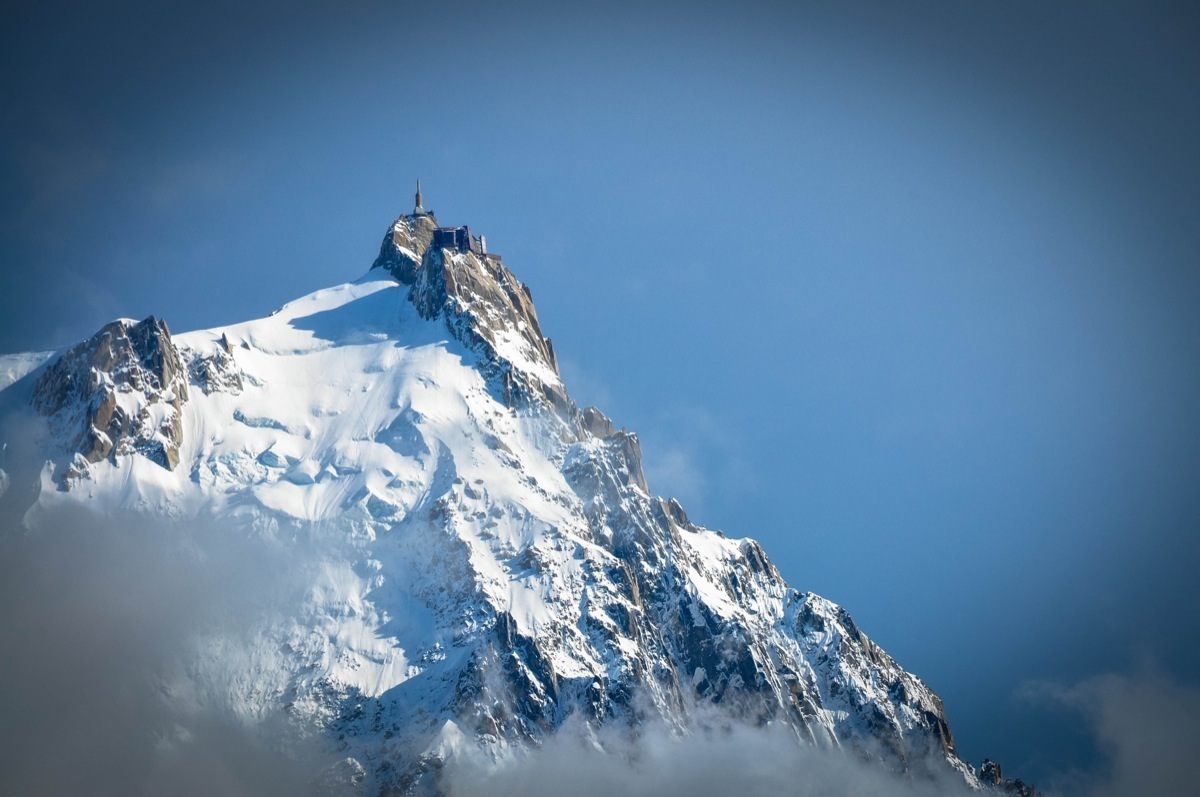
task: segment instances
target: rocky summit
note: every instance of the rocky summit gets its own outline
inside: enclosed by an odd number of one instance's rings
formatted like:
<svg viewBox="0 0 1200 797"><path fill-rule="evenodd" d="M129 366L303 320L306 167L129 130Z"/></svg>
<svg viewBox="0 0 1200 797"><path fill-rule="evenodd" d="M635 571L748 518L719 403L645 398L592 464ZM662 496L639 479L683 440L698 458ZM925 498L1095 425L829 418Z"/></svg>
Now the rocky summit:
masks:
<svg viewBox="0 0 1200 797"><path fill-rule="evenodd" d="M1002 790L1011 785L992 764L980 774L959 758L939 696L870 640L842 607L787 585L759 543L705 528L646 482L637 435L621 429L596 408L576 408L560 377L553 347L540 328L530 292L468 227L444 228L419 204L389 227L374 265L361 279L301 297L263 319L172 336L161 320L116 321L65 353L7 358L0 370L12 375L0 398L9 455L1 472L0 516L28 533L61 508L94 515L213 523L270 541L284 554L309 547L317 565L304 570L300 597L279 610L247 616L254 631L234 640L202 638L175 677L251 726L264 717L283 717L287 735L314 742L328 757L313 781L358 795L439 793L447 766L464 754L496 762L542 745L568 722L592 729L659 724L684 738L717 712L728 724L785 729L800 747L841 748L913 782L951 777L965 789ZM31 407L42 426L36 435L14 432ZM182 692L175 681L163 699Z"/></svg>
<svg viewBox="0 0 1200 797"><path fill-rule="evenodd" d="M121 319L107 325L88 340L68 350L40 375L35 388L33 405L48 418L59 440L91 464L115 455L139 453L169 470L179 463L178 451L182 435L182 409L187 397L188 379L166 324L152 316L139 323Z"/></svg>

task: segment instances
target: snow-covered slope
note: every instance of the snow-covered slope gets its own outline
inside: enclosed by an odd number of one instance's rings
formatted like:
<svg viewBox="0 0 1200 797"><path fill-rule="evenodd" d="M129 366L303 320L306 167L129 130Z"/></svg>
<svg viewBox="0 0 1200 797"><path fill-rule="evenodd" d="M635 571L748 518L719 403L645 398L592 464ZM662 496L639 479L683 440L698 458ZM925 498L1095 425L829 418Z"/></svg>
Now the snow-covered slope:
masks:
<svg viewBox="0 0 1200 797"><path fill-rule="evenodd" d="M561 382L550 342L542 336L529 292L494 256L431 246L434 218L405 215L389 230L376 264L363 279L298 298L263 320L172 336L162 321L116 322L67 353L0 362L15 377L0 393L6 441L33 451L36 468L0 463L0 513L35 531L45 516L67 505L98 514L214 521L298 547L331 540L292 611L267 617L237 656L217 644L199 647L190 676L248 719L284 709L298 732L329 740L364 793L435 789L444 760L467 748L494 756L539 743L571 717L598 726L659 720L686 734L699 708L716 705L736 722L784 724L800 743L852 747L914 777L944 769L976 789L981 782L957 756L939 697L864 636L847 613L827 600L790 588L755 541L730 538L689 521L681 505L648 492L637 437L617 429L596 408L576 409Z"/></svg>

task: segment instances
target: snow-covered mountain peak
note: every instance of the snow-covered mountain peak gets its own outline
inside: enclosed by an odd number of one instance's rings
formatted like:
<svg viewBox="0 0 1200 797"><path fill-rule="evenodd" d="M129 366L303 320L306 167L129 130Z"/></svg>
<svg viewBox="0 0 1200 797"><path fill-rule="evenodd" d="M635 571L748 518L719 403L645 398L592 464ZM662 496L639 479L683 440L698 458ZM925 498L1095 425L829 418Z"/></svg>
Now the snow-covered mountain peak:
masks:
<svg viewBox="0 0 1200 797"><path fill-rule="evenodd" d="M371 793L437 791L445 763L466 748L496 759L542 744L570 719L590 727L634 727L650 719L685 735L714 706L732 722L785 728L799 743L849 748L915 778L949 773L974 789L980 780L958 757L939 697L869 640L840 606L789 587L756 541L728 538L693 521L678 502L655 497L643 474L638 440L594 408L576 409L564 386L527 290L469 228L443 228L430 214L413 214L391 225L373 267L362 279L297 298L266 318L173 336L161 321L118 322L44 365L39 358L0 359L0 372L15 380L0 392L0 438L14 446L0 473L0 516L18 516L32 530L57 509L200 522L270 540L308 561L302 598L256 623L237 652L228 640L210 640L185 667L189 690L225 702L239 718L285 714L302 735L322 737L362 790ZM37 407L48 433L17 434L16 407ZM94 447L100 432L113 444Z"/></svg>

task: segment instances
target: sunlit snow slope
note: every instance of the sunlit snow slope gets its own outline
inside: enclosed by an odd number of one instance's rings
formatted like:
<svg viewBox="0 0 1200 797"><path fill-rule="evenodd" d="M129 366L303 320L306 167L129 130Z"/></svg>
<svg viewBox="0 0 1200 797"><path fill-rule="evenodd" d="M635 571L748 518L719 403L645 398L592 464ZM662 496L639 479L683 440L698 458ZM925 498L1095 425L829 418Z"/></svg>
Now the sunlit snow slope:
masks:
<svg viewBox="0 0 1200 797"><path fill-rule="evenodd" d="M924 767L944 768L977 788L976 774L957 757L939 698L864 636L841 607L787 586L758 544L695 526L676 502L652 497L643 478L637 437L617 429L595 409L577 410L560 381L551 345L541 334L528 290L493 255L430 245L436 221L423 215L401 217L388 232L375 267L362 279L296 299L265 319L172 336L163 322L118 322L68 352L0 359L0 404L11 454L0 472L0 510L35 532L46 515L67 504L90 512L209 522L320 552L297 606L267 618L236 656L218 644L198 647L191 676L249 720L283 710L300 733L321 738L347 758L365 793L435 788L443 761L466 747L494 755L539 742L571 716L597 725L637 723L653 716L686 734L699 707L715 705L739 722L785 724L801 743L850 747L917 776Z"/></svg>

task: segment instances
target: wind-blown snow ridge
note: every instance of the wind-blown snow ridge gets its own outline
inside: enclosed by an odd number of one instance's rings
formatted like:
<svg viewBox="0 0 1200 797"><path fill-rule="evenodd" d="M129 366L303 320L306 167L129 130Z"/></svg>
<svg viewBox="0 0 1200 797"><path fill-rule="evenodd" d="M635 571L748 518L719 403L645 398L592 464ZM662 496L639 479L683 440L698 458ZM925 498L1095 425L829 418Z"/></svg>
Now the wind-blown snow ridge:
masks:
<svg viewBox="0 0 1200 797"><path fill-rule="evenodd" d="M782 723L808 744L851 746L917 778L928 768L957 772L966 785L981 786L973 770L958 758L939 698L863 635L843 608L788 586L756 542L726 537L690 522L679 503L652 497L644 480L636 436L617 429L594 408L578 411L563 387L550 343L541 333L528 291L496 258L431 247L432 216L401 217L389 231L374 268L362 279L300 297L264 319L173 336L161 325L155 340L177 358L188 385L169 394L178 406L177 464L156 460L118 438L102 456L80 456L80 441L61 430L91 423L86 396L62 402L61 380L46 378L71 362L92 364L98 383L110 384L92 339L47 365L32 357L7 367L20 377L0 393L0 412L33 403L47 415L45 433L34 438L36 468L1 470L2 483L26 486L0 492L0 514L19 514L30 529L54 509L69 505L104 515L127 510L156 517L213 519L294 545L333 539L293 615L265 619L254 648L239 660L266 662L258 679L231 676L228 660L213 656L194 663L194 678L221 686L238 715L253 717L284 706L298 727L319 731L362 772L365 793L436 789L445 760L468 746L495 756L542 741L570 716L596 724L636 724L651 715L686 733L695 707L717 705L740 722ZM142 412L166 393L148 365L126 384L143 386L131 411Z"/></svg>

